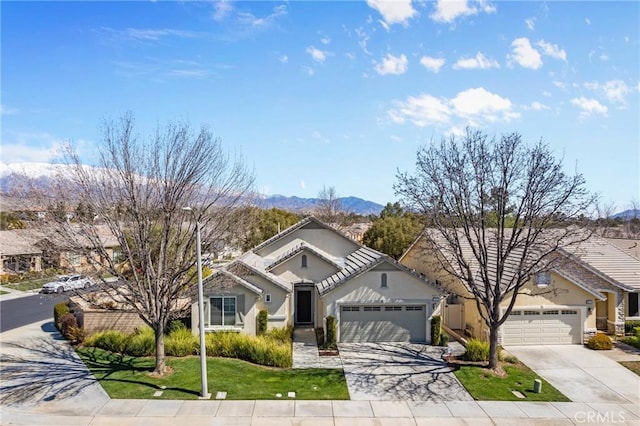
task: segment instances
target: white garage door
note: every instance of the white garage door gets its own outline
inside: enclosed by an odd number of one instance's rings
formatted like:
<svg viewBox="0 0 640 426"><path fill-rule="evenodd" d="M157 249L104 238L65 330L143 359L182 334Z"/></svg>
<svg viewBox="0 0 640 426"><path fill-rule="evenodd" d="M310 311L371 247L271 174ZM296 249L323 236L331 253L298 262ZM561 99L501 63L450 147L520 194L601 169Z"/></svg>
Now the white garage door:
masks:
<svg viewBox="0 0 640 426"><path fill-rule="evenodd" d="M340 342L426 342L426 309L424 305L406 305L404 306L342 306L340 318Z"/></svg>
<svg viewBox="0 0 640 426"><path fill-rule="evenodd" d="M511 314L502 326L502 342L503 346L514 345L566 344L581 344L581 326L582 320L581 309L567 309L513 309Z"/></svg>

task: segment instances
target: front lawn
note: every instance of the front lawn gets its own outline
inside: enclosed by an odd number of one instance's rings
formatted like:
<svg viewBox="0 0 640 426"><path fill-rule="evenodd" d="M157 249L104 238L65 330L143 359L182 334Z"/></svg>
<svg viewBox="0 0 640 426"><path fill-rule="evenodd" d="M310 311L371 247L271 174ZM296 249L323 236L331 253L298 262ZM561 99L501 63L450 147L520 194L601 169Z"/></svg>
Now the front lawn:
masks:
<svg viewBox="0 0 640 426"><path fill-rule="evenodd" d="M620 362L621 366L622 365L636 374L640 376L640 361L627 361L625 362Z"/></svg>
<svg viewBox="0 0 640 426"><path fill-rule="evenodd" d="M28 291L37 289L41 289L44 284L48 282L52 281L53 278L49 277L50 278L42 278L12 283L8 283L3 285L12 289L22 291Z"/></svg>
<svg viewBox="0 0 640 426"><path fill-rule="evenodd" d="M283 369L259 366L235 359L209 357L207 361L208 379L208 387L214 399L217 391L227 392L227 400L278 399L275 394L281 394L283 399L287 399L287 392L296 392L296 399L310 400L349 399L348 389L341 369ZM153 369L155 359L151 357L133 357L117 354L96 348L79 348L78 354L112 399L130 399L134 398L153 399L156 391L160 390L160 386L167 386L161 396L155 399L197 399L201 387L200 378L200 357L167 358L167 365L174 371L165 378L152 378L149 374Z"/></svg>
<svg viewBox="0 0 640 426"><path fill-rule="evenodd" d="M0 295L9 294L10 292L4 290L0 290Z"/></svg>
<svg viewBox="0 0 640 426"><path fill-rule="evenodd" d="M503 367L506 373L505 377L499 377L484 367L473 365L456 365L455 375L475 400L512 401L560 401L565 402L571 401L542 378L542 393L533 393L534 379L541 379L531 370L521 363L509 364L504 363ZM511 392L514 390L521 392L526 397L523 399L517 397Z"/></svg>

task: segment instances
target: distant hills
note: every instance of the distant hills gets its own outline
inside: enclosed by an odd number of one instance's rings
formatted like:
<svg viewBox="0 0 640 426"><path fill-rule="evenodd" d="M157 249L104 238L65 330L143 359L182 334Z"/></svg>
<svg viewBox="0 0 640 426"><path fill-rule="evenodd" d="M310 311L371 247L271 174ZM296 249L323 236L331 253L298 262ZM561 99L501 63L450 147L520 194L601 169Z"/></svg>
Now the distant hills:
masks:
<svg viewBox="0 0 640 426"><path fill-rule="evenodd" d="M635 218L639 218L640 220L640 209L631 209L621 212L617 213L609 217L612 219L630 220Z"/></svg>
<svg viewBox="0 0 640 426"><path fill-rule="evenodd" d="M16 189L26 187L28 182L44 189L54 177L67 174L69 166L59 164L37 163L24 163L4 164L0 163L0 192L7 195ZM302 198L294 196L274 195L262 195L257 197L255 204L264 208L277 208L300 213L312 211L319 202L319 198ZM339 198L345 210L361 215L379 214L384 209L382 205L353 196Z"/></svg>
<svg viewBox="0 0 640 426"><path fill-rule="evenodd" d="M296 212L307 212L311 211L316 207L320 200L317 198L302 198L294 196L273 195L271 196L264 196L256 201L256 205L265 208L276 208ZM357 197L350 196L337 199L342 203L343 210L362 215L378 215L382 210L385 207L375 202L365 200Z"/></svg>

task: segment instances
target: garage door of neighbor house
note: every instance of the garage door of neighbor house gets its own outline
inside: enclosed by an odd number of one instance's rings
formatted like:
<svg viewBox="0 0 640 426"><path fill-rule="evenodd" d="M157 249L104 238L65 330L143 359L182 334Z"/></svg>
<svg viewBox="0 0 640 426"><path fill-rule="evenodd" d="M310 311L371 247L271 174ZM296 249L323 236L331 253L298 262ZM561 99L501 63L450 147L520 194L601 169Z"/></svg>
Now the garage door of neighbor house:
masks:
<svg viewBox="0 0 640 426"><path fill-rule="evenodd" d="M521 345L576 344L581 343L581 331L582 317L580 309L563 308L553 309L520 309L514 308L511 314L502 326L502 345Z"/></svg>
<svg viewBox="0 0 640 426"><path fill-rule="evenodd" d="M340 342L426 342L426 307L421 305L387 306L381 305L379 306L342 306L340 320Z"/></svg>

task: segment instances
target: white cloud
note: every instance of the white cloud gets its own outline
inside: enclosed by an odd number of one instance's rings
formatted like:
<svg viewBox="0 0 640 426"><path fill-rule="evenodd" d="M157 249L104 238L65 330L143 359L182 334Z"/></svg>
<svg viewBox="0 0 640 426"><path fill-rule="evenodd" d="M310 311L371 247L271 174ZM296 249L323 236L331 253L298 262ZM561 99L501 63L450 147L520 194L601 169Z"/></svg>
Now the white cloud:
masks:
<svg viewBox="0 0 640 426"><path fill-rule="evenodd" d="M313 60L320 63L323 63L326 59L329 53L329 52L318 49L313 46L309 46L306 50L306 52L310 54Z"/></svg>
<svg viewBox="0 0 640 426"><path fill-rule="evenodd" d="M585 18L585 22L587 25L591 25L591 20L589 18Z"/></svg>
<svg viewBox="0 0 640 426"><path fill-rule="evenodd" d="M550 107L544 104L537 101L533 101L528 107L527 105L527 109L535 110L536 111L548 110L551 108Z"/></svg>
<svg viewBox="0 0 640 426"><path fill-rule="evenodd" d="M406 26L408 24L408 20L417 15L417 11L412 7L411 0L395 0L391 1L387 0L367 0L368 6L378 11L384 20L384 24L389 24L385 27L388 29L388 25L399 24Z"/></svg>
<svg viewBox="0 0 640 426"><path fill-rule="evenodd" d="M258 17L249 12L244 11L237 14L239 23L250 26L256 28L263 28L268 27L272 25L281 17L287 15L287 5L279 5L272 8L272 13L266 16L262 17Z"/></svg>
<svg viewBox="0 0 640 426"><path fill-rule="evenodd" d="M611 80L602 84L595 82L588 82L584 84L585 87L591 90L597 91L607 98L609 102L626 105L626 96L631 92L631 88L623 80Z"/></svg>
<svg viewBox="0 0 640 426"><path fill-rule="evenodd" d="M534 17L529 18L525 19L525 23L526 23L528 29L533 31L534 29L535 31L535 24L536 18Z"/></svg>
<svg viewBox="0 0 640 426"><path fill-rule="evenodd" d="M11 108L6 106L7 105L0 104L0 115L15 115L19 113L19 110L15 108Z"/></svg>
<svg viewBox="0 0 640 426"><path fill-rule="evenodd" d="M563 89L561 90L566 90L566 84L563 82L559 81L555 80L557 81L552 81L552 84L558 88Z"/></svg>
<svg viewBox="0 0 640 426"><path fill-rule="evenodd" d="M481 12L488 13L495 13L497 8L487 1L482 0L474 2L478 6L470 6L468 0L438 0L436 6L435 11L430 15L431 19L437 22L448 23L453 23L458 17L474 15Z"/></svg>
<svg viewBox="0 0 640 426"><path fill-rule="evenodd" d="M537 44L542 50L542 53L548 56L566 61L566 52L562 49L560 49L557 45L545 42L544 40L540 40Z"/></svg>
<svg viewBox="0 0 640 426"><path fill-rule="evenodd" d="M396 75L403 74L407 71L408 63L407 57L403 53L399 56L395 56L388 54L380 63L376 64L375 69L377 73L381 75L392 74Z"/></svg>
<svg viewBox="0 0 640 426"><path fill-rule="evenodd" d="M226 0L221 0L214 3L214 12L213 19L216 21L221 21L225 19L230 13L233 10L233 6L230 1Z"/></svg>
<svg viewBox="0 0 640 426"><path fill-rule="evenodd" d="M577 106L581 111L580 115L583 117L588 117L592 115L601 115L606 116L608 111L607 107L601 104L595 99L590 99L583 97L571 99L571 104Z"/></svg>
<svg viewBox="0 0 640 426"><path fill-rule="evenodd" d="M279 57L279 61L282 63L288 63L289 58L288 57L287 55L283 55Z"/></svg>
<svg viewBox="0 0 640 426"><path fill-rule="evenodd" d="M301 180L300 183L300 188L303 190L307 189L306 188L306 184L304 180Z"/></svg>
<svg viewBox="0 0 640 426"><path fill-rule="evenodd" d="M323 36L320 40L321 43L325 45L329 44L331 41L331 39L327 36Z"/></svg>
<svg viewBox="0 0 640 426"><path fill-rule="evenodd" d="M132 40L142 42L151 42L158 41L163 38L173 37L180 38L194 38L201 37L203 33L192 31L181 30L166 28L155 29L141 28L135 28L115 29L108 27L101 27L100 31L108 35L111 39L120 41L124 40L128 41Z"/></svg>
<svg viewBox="0 0 640 426"><path fill-rule="evenodd" d="M315 74L315 70L312 68L308 66L301 66L301 68L307 75L312 76Z"/></svg>
<svg viewBox="0 0 640 426"><path fill-rule="evenodd" d="M323 141L321 142L329 143L330 141L330 139L326 137L323 136L320 132L316 130L317 131L312 132L311 137L316 140Z"/></svg>
<svg viewBox="0 0 640 426"><path fill-rule="evenodd" d="M29 162L37 162L48 163L60 158L64 148L68 143L47 133L18 133L13 140L4 137L2 144L2 162L6 164ZM83 139L75 143L81 148L88 144Z"/></svg>
<svg viewBox="0 0 640 426"><path fill-rule="evenodd" d="M420 60L420 64L429 70L437 74L441 68L446 63L445 59L426 56L423 56Z"/></svg>
<svg viewBox="0 0 640 426"><path fill-rule="evenodd" d="M531 46L529 39L525 38L517 38L512 43L513 52L507 56L510 65L514 62L525 68L535 69L539 69L543 64L541 57L538 51Z"/></svg>
<svg viewBox="0 0 640 426"><path fill-rule="evenodd" d="M485 57L481 52L478 52L475 57L467 58L460 58L453 66L454 69L484 69L499 68L500 66L496 60Z"/></svg>
<svg viewBox="0 0 640 426"><path fill-rule="evenodd" d="M393 123L400 124L409 122L419 127L424 127L430 125L451 125L462 127L467 125L478 126L485 122L508 121L519 117L519 113L513 111L513 105L510 100L490 92L481 87L466 90L458 93L454 98L448 99L444 97L440 98L427 94L409 97L404 101L394 101L394 108L388 111L388 116Z"/></svg>

